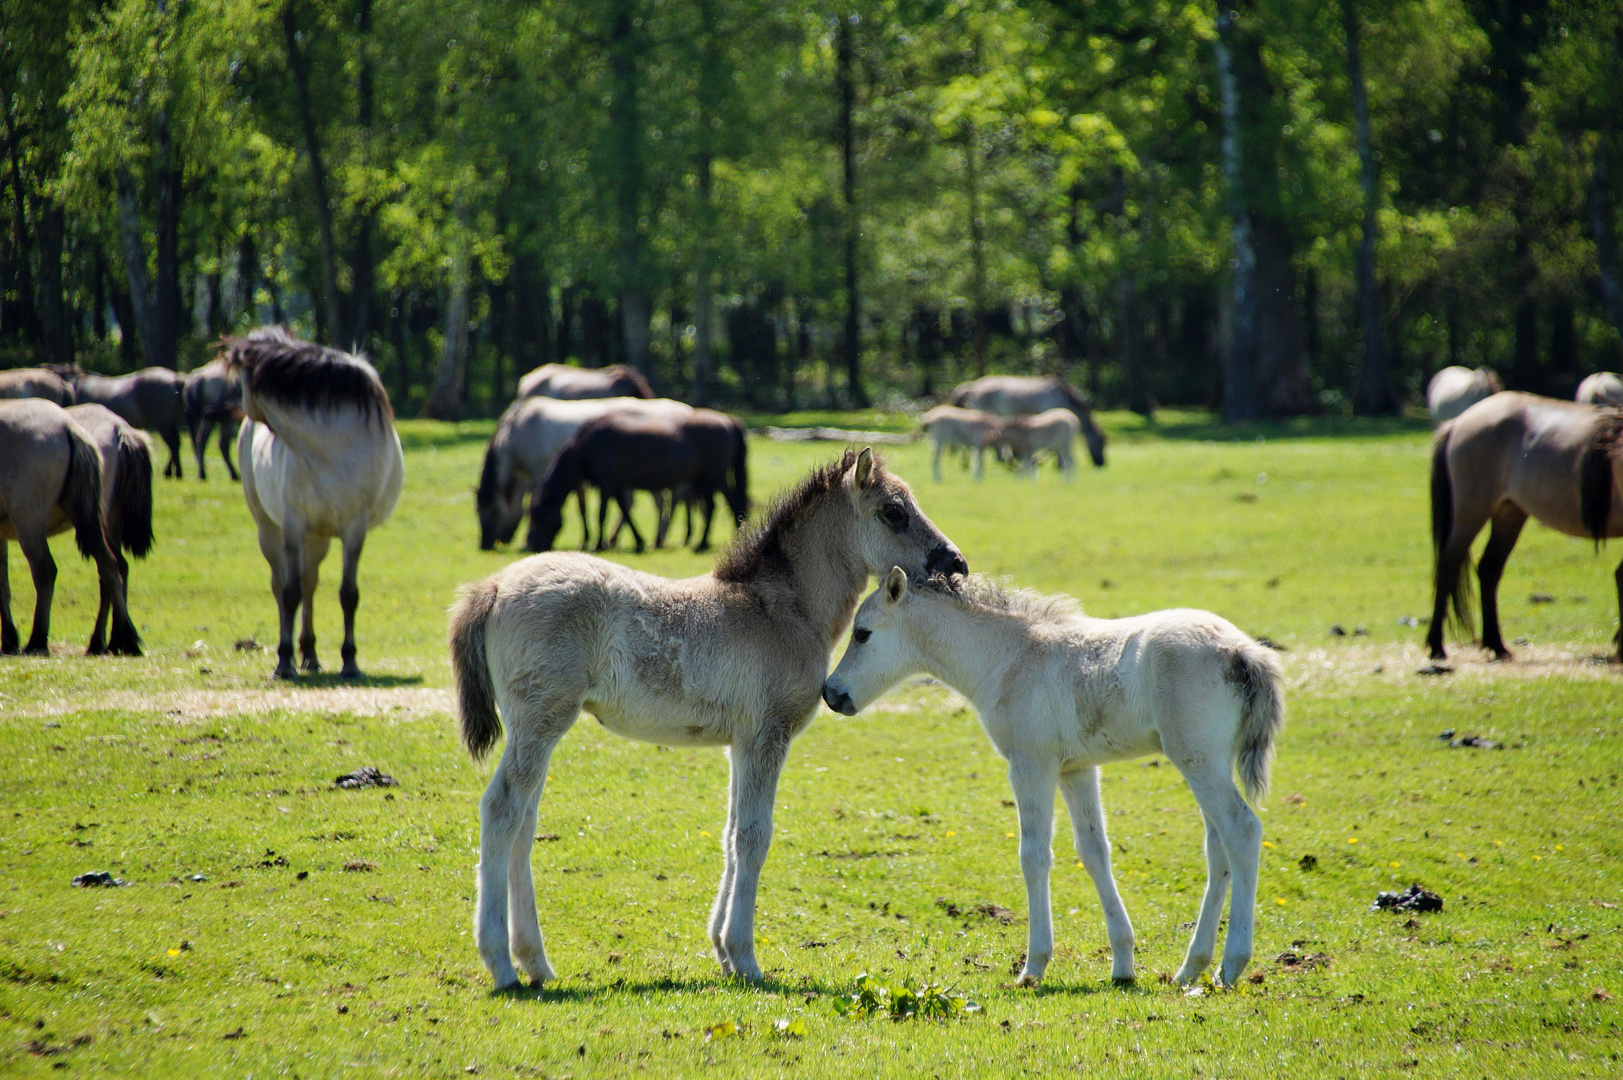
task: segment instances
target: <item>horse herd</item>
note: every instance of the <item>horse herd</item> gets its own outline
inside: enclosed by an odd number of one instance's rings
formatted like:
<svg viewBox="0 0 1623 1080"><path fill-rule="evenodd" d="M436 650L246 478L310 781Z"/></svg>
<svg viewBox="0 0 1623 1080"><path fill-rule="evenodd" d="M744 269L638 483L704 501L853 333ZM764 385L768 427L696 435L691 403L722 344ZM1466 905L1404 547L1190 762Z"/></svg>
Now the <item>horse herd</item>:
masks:
<svg viewBox="0 0 1623 1080"><path fill-rule="evenodd" d="M911 674L930 674L967 697L1010 772L1030 921L1021 984L1040 982L1054 950L1048 888L1056 788L1070 813L1074 847L1100 895L1116 980L1134 978L1133 929L1114 882L1099 788L1099 765L1161 752L1181 771L1203 812L1208 881L1178 980L1190 983L1211 966L1226 900L1230 919L1217 978L1234 985L1251 957L1262 824L1250 804L1264 793L1284 713L1282 670L1275 654L1215 614L1183 609L1117 620L1087 618L1069 599L1006 589L971 573L965 556L921 510L911 489L869 449L851 451L809 474L749 524L743 426L733 417L654 397L637 374L623 368L591 372L551 365L528 374L487 448L476 496L482 548L512 539L529 498L531 555L461 589L449 615L449 648L463 743L476 760L506 738L481 804L475 944L498 989L555 978L542 941L530 855L551 753L584 709L617 734L662 745L724 746L731 769L721 877L707 932L722 971L758 981L753 915L788 745L811 721L819 703L851 716ZM237 460L280 614L277 677L295 678L295 638L304 671L319 671L310 614L320 565L334 539L342 546L343 677L356 678L356 570L367 533L393 512L405 468L389 397L366 360L265 327L224 343L198 416L240 425ZM1487 649L1504 658L1493 588L1526 516L1596 541L1621 534L1622 409L1497 392L1439 426L1431 465L1437 599L1427 643L1440 658L1446 604L1469 616L1462 576L1472 537L1489 521L1494 530L1480 565ZM80 552L97 562L102 601L90 650L138 654L139 642L125 605L127 560L151 547L152 466L147 442L133 423L102 404L51 401L59 385L30 372L34 399L0 403L0 537L17 539L29 559L38 598L28 651L46 652L53 567L44 537L73 527ZM1105 442L1083 398L1058 380L995 378L965 385L924 423L937 447L999 448L1026 469L1045 447L1066 467L1070 439L1082 437L1101 466ZM585 527L585 486L600 489L597 547L612 546L606 510L611 499L643 547L628 510L634 490L661 498L661 537L677 504L706 517L697 548L705 548L715 496L723 496L740 527L710 574L674 581L579 552L552 551L570 493L577 494ZM18 648L0 543L1 646ZM846 652L830 672L834 649L850 627Z"/></svg>

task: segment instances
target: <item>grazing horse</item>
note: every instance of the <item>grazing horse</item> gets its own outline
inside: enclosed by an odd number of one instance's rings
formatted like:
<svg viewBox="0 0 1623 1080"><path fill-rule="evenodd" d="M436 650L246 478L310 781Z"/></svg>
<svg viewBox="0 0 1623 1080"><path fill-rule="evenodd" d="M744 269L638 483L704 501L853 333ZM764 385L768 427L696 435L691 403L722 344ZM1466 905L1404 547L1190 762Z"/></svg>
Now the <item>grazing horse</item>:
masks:
<svg viewBox="0 0 1623 1080"><path fill-rule="evenodd" d="M1017 469L1035 477L1037 468L1036 455L1041 452L1053 452L1059 468L1066 479L1074 478L1075 462L1070 448L1081 432L1080 424L1069 409L1056 408L1031 416L1014 416L1004 424L997 441L1000 452L1007 449L1016 464Z"/></svg>
<svg viewBox="0 0 1623 1080"><path fill-rule="evenodd" d="M536 396L567 400L622 397L652 399L656 396L644 376L634 369L624 365L615 365L598 369L584 369L562 364L549 363L532 370L520 378L517 389L519 399Z"/></svg>
<svg viewBox="0 0 1623 1080"><path fill-rule="evenodd" d="M100 453L102 508L109 548L115 558L128 600L129 564L124 552L144 560L153 545L151 447L146 435L104 406L88 403L69 407L66 411L87 434ZM103 591L88 651L93 654L105 651L106 631L112 598Z"/></svg>
<svg viewBox="0 0 1623 1080"><path fill-rule="evenodd" d="M1450 366L1437 371L1428 384L1426 396L1428 411L1434 423L1439 425L1458 416L1473 405L1496 393L1502 392L1504 387L1496 373L1484 366L1473 370L1458 366Z"/></svg>
<svg viewBox="0 0 1623 1080"><path fill-rule="evenodd" d="M1580 383L1575 395L1576 402L1596 405L1623 406L1623 378L1612 372L1598 372L1588 376Z"/></svg>
<svg viewBox="0 0 1623 1080"><path fill-rule="evenodd" d="M995 444L1004 422L998 417L986 412L949 405L933 407L920 418L921 427L933 443L932 471L935 481L941 481L940 458L945 447L958 447L973 452L973 478L977 483L982 479L984 450Z"/></svg>
<svg viewBox="0 0 1623 1080"><path fill-rule="evenodd" d="M0 371L0 399L40 398L64 407L74 403L75 397L73 385L59 373L43 368L24 368Z"/></svg>
<svg viewBox="0 0 1623 1080"><path fill-rule="evenodd" d="M1074 412L1094 465L1101 468L1105 463L1106 437L1095 421L1087 398L1062 378L1051 376L1035 376L1031 377L992 375L961 384L954 389L949 400L951 405L985 411L1000 416L1029 416L1054 408L1064 408Z"/></svg>
<svg viewBox="0 0 1623 1080"><path fill-rule="evenodd" d="M1623 411L1507 391L1490 397L1439 428L1434 437L1431 466L1432 535L1435 559L1434 606L1426 642L1432 659L1445 659L1444 623L1451 600L1456 623L1469 633L1471 618L1467 571L1471 544L1484 525L1491 523L1491 533L1478 565L1483 621L1481 644L1500 661L1512 658L1501 636L1496 593L1507 560L1529 516L1563 533L1600 541L1623 535L1623 500L1618 497L1623 468ZM1623 567L1615 573L1620 611L1623 615ZM1623 633L1621 629L1614 656L1623 661Z"/></svg>
<svg viewBox="0 0 1623 1080"><path fill-rule="evenodd" d="M899 565L915 574L965 570L964 558L918 508L908 487L865 449L817 470L773 506L755 529L740 533L711 573L682 581L662 578L580 553L555 552L526 558L463 590L451 611L449 640L464 742L475 759L485 756L505 727L507 743L480 805L480 855L474 940L498 990L518 983L513 959L537 984L554 978L540 932L529 858L551 752L585 707L613 733L662 745L727 746L731 770L727 819L722 834L724 866L707 933L724 972L759 981L753 926L759 875L770 845L777 784L790 742L812 721L830 656L871 574Z"/></svg>
<svg viewBox="0 0 1623 1080"><path fill-rule="evenodd" d="M1088 619L1069 597L1046 597L1024 591L1006 592L987 580L934 578L914 588L897 567L857 611L849 647L824 686L824 701L839 713L853 715L909 674L928 673L970 699L995 750L1007 760L1019 818L1019 858L1027 890L1029 930L1022 986L1039 982L1054 951L1049 896L1055 786L1060 788L1070 813L1075 850L1094 882L1106 920L1115 980L1134 978L1133 930L1111 873L1106 824L1099 796L1099 764L1163 752L1184 776L1205 819L1208 880L1195 931L1176 979L1189 984L1211 964L1226 892L1233 886L1220 981L1233 986L1251 958L1262 825L1233 782L1236 766L1248 796L1255 801L1267 790L1273 745L1284 720L1283 673L1273 653L1215 614L1175 609L1126 619Z"/></svg>
<svg viewBox="0 0 1623 1080"><path fill-rule="evenodd" d="M219 450L233 482L241 479L231 459L230 445L237 433L241 403L240 383L229 371L223 358L217 358L187 375L183 395L185 417L191 436L199 478L206 480L205 458L209 438L217 425Z"/></svg>
<svg viewBox="0 0 1623 1080"><path fill-rule="evenodd" d="M587 485L599 488L598 549L614 546L605 522L610 499L619 505L622 525L630 526L638 553L646 547L630 515L633 491L679 492L701 504L705 512L705 527L695 551L707 550L715 492L722 491L734 513L736 524L741 524L748 512L746 453L743 427L731 418L709 410L695 410L691 416L676 421L611 413L585 423L559 451L532 499L529 551L550 551L561 527L563 508L570 494ZM666 522L660 522L661 541Z"/></svg>
<svg viewBox="0 0 1623 1080"><path fill-rule="evenodd" d="M51 608L57 571L46 538L72 526L80 553L96 562L103 606L112 609L111 637L105 644L93 635L90 651L140 656L140 639L126 609L124 583L114 552L110 549L103 515L102 460L95 443L64 409L51 401L34 400L0 402L0 653L17 653L20 636L11 616L7 541L17 540L29 565L36 595L32 631L22 652L47 656Z"/></svg>
<svg viewBox="0 0 1623 1080"><path fill-rule="evenodd" d="M169 368L149 367L124 376L110 377L85 373L76 383L76 402L102 404L135 427L157 432L170 451L163 476L180 479L183 475L180 453L180 430L186 420L182 398L185 379Z"/></svg>
<svg viewBox="0 0 1623 1080"><path fill-rule="evenodd" d="M360 357L294 338L279 326L267 326L226 342L227 368L241 380L245 418L237 444L244 496L257 524L260 547L272 570L272 590L281 614L276 677L293 679L293 625L302 601L303 619L299 643L303 670L319 672L312 618L319 567L335 537L342 545L342 578L339 590L344 622L341 679L362 677L355 660L354 616L358 603L357 568L367 532L388 520L403 485L404 460L388 396L373 366Z"/></svg>
<svg viewBox="0 0 1623 1080"><path fill-rule="evenodd" d="M535 396L514 402L503 414L487 448L476 493L476 507L480 524L480 549L492 550L497 543L510 543L524 515L525 499L545 475L556 453L583 423L614 411L653 418L685 418L693 413L692 407L670 399L647 400L629 397L570 401ZM586 503L582 492L579 506L585 533Z"/></svg>

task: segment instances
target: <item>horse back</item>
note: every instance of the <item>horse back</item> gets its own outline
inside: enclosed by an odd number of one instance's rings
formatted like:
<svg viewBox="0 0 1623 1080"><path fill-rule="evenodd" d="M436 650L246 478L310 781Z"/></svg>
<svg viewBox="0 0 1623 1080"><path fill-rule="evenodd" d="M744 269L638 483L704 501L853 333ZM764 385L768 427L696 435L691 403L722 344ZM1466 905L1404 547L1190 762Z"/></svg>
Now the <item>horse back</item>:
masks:
<svg viewBox="0 0 1623 1080"><path fill-rule="evenodd" d="M1606 421L1615 411L1518 392L1501 392L1472 405L1452 422L1446 453L1456 521L1484 520L1501 501L1510 501L1546 525L1573 536L1589 536L1580 479L1586 456L1606 434Z"/></svg>

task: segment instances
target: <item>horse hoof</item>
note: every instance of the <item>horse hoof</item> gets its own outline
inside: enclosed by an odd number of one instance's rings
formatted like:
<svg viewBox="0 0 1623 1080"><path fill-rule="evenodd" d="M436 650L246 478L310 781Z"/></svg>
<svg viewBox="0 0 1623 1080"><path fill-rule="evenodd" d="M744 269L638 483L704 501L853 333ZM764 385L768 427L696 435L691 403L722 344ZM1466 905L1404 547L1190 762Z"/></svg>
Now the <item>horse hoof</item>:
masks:
<svg viewBox="0 0 1623 1080"><path fill-rule="evenodd" d="M48 646L42 645L30 645L22 650L22 655L27 656L43 656L47 657L50 655Z"/></svg>
<svg viewBox="0 0 1623 1080"><path fill-rule="evenodd" d="M321 666L318 660L312 656L304 660L301 665L303 671L310 674L318 674L321 670Z"/></svg>
<svg viewBox="0 0 1623 1080"><path fill-rule="evenodd" d="M272 677L288 681L295 681L298 674L290 662L277 665Z"/></svg>
<svg viewBox="0 0 1623 1080"><path fill-rule="evenodd" d="M353 681L362 679L364 676L362 671L354 663L349 663L344 666L340 673L340 679Z"/></svg>
<svg viewBox="0 0 1623 1080"><path fill-rule="evenodd" d="M1016 983L1017 987L1029 988L1033 988L1038 986L1040 982L1040 977L1029 974L1022 973Z"/></svg>

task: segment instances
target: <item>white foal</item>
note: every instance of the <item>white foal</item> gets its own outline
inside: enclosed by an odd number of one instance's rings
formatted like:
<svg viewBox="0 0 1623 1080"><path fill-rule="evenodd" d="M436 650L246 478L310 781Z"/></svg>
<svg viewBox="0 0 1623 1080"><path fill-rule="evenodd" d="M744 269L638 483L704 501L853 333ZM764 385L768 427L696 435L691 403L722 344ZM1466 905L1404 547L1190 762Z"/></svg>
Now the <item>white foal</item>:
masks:
<svg viewBox="0 0 1623 1080"><path fill-rule="evenodd" d="M984 578L932 579L910 586L907 574L894 568L856 614L850 646L823 688L827 705L851 716L909 674L930 673L971 700L996 751L1007 760L1020 823L1019 857L1029 900L1029 938L1021 985L1036 985L1054 952L1049 896L1054 788L1061 788L1071 819L1075 849L1096 886L1106 920L1115 980L1134 978L1133 929L1114 882L1099 789L1099 764L1162 752L1179 768L1205 818L1208 880L1195 932L1176 978L1181 984L1196 980L1212 961L1224 899L1232 884L1229 926L1220 979L1232 986L1250 960L1262 825L1233 782L1235 767L1252 800L1266 791L1274 741L1283 723L1282 673L1274 655L1225 620L1205 611L1172 610L1119 620L1088 619L1071 599L1004 590Z"/></svg>
<svg viewBox="0 0 1623 1080"><path fill-rule="evenodd" d="M931 409L920 418L921 426L933 443L932 471L935 481L941 481L940 459L944 448L950 446L960 447L974 453L973 479L978 482L982 479L984 451L995 444L1002 430L1004 421L997 416L976 410L943 405Z"/></svg>
<svg viewBox="0 0 1623 1080"><path fill-rule="evenodd" d="M1068 479L1074 478L1075 466L1072 445L1081 435L1081 424L1071 409L1053 408L1032 416L1017 416L1006 421L997 439L999 449L1007 448L1015 461L1017 469L1035 478L1037 469L1036 454L1045 451L1053 453L1061 473Z"/></svg>

